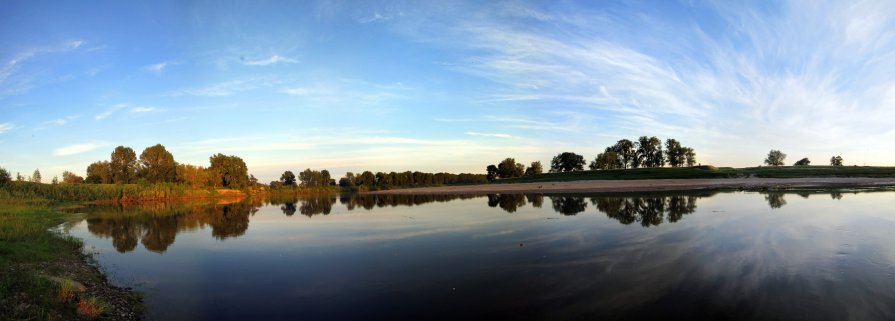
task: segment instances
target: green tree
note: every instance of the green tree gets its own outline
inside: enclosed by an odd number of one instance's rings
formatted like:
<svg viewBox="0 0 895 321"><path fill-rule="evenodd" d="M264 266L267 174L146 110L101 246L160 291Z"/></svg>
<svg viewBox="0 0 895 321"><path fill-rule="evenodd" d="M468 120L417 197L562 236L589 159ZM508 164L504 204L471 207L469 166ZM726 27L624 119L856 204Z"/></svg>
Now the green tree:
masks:
<svg viewBox="0 0 895 321"><path fill-rule="evenodd" d="M794 166L806 166L810 165L810 161L808 158L804 158L794 163Z"/></svg>
<svg viewBox="0 0 895 321"><path fill-rule="evenodd" d="M830 165L833 166L843 166L843 158L840 156L832 156L830 160Z"/></svg>
<svg viewBox="0 0 895 321"><path fill-rule="evenodd" d="M289 186L293 187L297 186L296 179L296 177L293 172L286 170L281 176L279 181L281 182L283 186Z"/></svg>
<svg viewBox="0 0 895 321"><path fill-rule="evenodd" d="M640 164L637 158L637 153L635 148L634 143L627 139L620 140L614 145L610 147L611 151L616 153L621 163L621 168L627 169L628 167L637 168Z"/></svg>
<svg viewBox="0 0 895 321"><path fill-rule="evenodd" d="M530 166L525 170L525 172L524 176L529 176L542 174L543 172L543 167L540 161L534 161L536 162L532 162Z"/></svg>
<svg viewBox="0 0 895 321"><path fill-rule="evenodd" d="M139 162L141 166L142 177L151 183L172 182L176 181L176 164L173 156L162 144L157 144L143 150L139 158Z"/></svg>
<svg viewBox="0 0 895 321"><path fill-rule="evenodd" d="M687 166L691 167L696 165L696 155L693 149L691 148L684 148L684 154Z"/></svg>
<svg viewBox="0 0 895 321"><path fill-rule="evenodd" d="M493 165L488 165L486 169L486 176L488 181L491 182L498 178L499 174L499 170L497 166L492 164Z"/></svg>
<svg viewBox="0 0 895 321"><path fill-rule="evenodd" d="M778 150L771 150L768 155L766 159L765 158L764 163L770 166L780 166L784 165L784 161L786 157L786 154Z"/></svg>
<svg viewBox="0 0 895 321"><path fill-rule="evenodd" d="M213 186L214 184L210 180L208 172L204 167L186 164L176 164L176 182L190 185L194 189L206 186Z"/></svg>
<svg viewBox="0 0 895 321"><path fill-rule="evenodd" d="M681 145L677 140L673 139L667 139L665 146L665 154L668 164L673 167L680 167L686 164L686 148Z"/></svg>
<svg viewBox="0 0 895 321"><path fill-rule="evenodd" d="M603 153L598 154L596 158L590 163L589 168L593 170L605 170L618 169L622 168L621 160L616 152L610 150L610 148L606 148L608 149Z"/></svg>
<svg viewBox="0 0 895 321"><path fill-rule="evenodd" d="M62 175L63 179L63 183L68 184L79 184L84 182L84 178L66 170L67 171L64 171Z"/></svg>
<svg viewBox="0 0 895 321"><path fill-rule="evenodd" d="M515 162L514 158L507 158L498 164L498 175L501 179L506 178L521 177L524 173L524 165Z"/></svg>
<svg viewBox="0 0 895 321"><path fill-rule="evenodd" d="M345 176L339 180L339 186L346 187L351 187L355 186L356 178L355 179L355 174L352 172L346 172Z"/></svg>
<svg viewBox="0 0 895 321"><path fill-rule="evenodd" d="M98 184L110 184L113 182L110 162L106 161L97 161L88 166L86 172L87 176L85 179L85 183Z"/></svg>
<svg viewBox="0 0 895 321"><path fill-rule="evenodd" d="M118 146L113 151L111 155L110 167L112 176L112 181L117 184L126 184L135 182L137 169L136 154L130 147Z"/></svg>
<svg viewBox="0 0 895 321"><path fill-rule="evenodd" d="M635 144L636 150L636 154L635 158L641 167L660 167L664 166L665 162L662 146L662 141L658 138L654 136L653 137L641 136Z"/></svg>
<svg viewBox="0 0 895 321"><path fill-rule="evenodd" d="M35 169L31 178L31 182L37 183L41 183L42 180L41 175L39 171L39 169Z"/></svg>
<svg viewBox="0 0 895 321"><path fill-rule="evenodd" d="M51 181L51 184L55 185L59 184L59 181L58 176L54 176Z"/></svg>
<svg viewBox="0 0 895 321"><path fill-rule="evenodd" d="M213 186L218 186L226 188L239 189L247 186L248 181L247 172L247 167L245 163L240 157L234 156L227 156L219 153L209 157L210 165L209 170L211 179L214 181Z"/></svg>
<svg viewBox="0 0 895 321"><path fill-rule="evenodd" d="M550 172L565 172L583 170L583 166L585 165L585 161L583 156L570 152L564 152L554 157L551 161L551 167Z"/></svg>
<svg viewBox="0 0 895 321"><path fill-rule="evenodd" d="M23 175L21 175L18 171L16 174L16 180L17 182L21 182L25 181L25 179Z"/></svg>
<svg viewBox="0 0 895 321"><path fill-rule="evenodd" d="M3 186L11 182L11 175L9 171L2 167L0 167L0 186Z"/></svg>

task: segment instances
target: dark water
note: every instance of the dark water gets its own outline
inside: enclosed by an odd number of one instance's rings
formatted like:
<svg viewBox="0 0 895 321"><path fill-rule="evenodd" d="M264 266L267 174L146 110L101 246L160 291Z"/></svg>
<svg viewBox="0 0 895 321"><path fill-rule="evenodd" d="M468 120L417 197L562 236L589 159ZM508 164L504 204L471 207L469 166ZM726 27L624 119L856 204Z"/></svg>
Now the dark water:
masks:
<svg viewBox="0 0 895 321"><path fill-rule="evenodd" d="M144 291L151 320L428 320L432 319L631 320L895 320L895 191L874 192L637 194L621 195L527 195L376 197L327 197L259 203L207 204L168 204L148 206L93 206L82 209L88 216L70 227L70 233L83 239L116 284Z"/></svg>

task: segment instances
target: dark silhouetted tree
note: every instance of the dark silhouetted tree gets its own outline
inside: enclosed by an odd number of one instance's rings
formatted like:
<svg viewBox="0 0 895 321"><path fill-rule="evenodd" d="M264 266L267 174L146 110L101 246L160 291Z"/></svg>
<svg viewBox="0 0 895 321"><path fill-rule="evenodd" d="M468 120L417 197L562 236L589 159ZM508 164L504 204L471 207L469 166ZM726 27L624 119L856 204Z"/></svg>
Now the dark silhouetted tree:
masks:
<svg viewBox="0 0 895 321"><path fill-rule="evenodd" d="M31 175L31 182L37 183L41 183L42 182L42 178L38 168L34 170L32 177Z"/></svg>
<svg viewBox="0 0 895 321"><path fill-rule="evenodd" d="M290 171L285 171L281 176L280 178L280 182L285 186L289 186L293 187L297 186L296 180L296 176Z"/></svg>
<svg viewBox="0 0 895 321"><path fill-rule="evenodd" d="M507 178L520 177L524 174L524 165L515 162L514 158L506 158L498 164L498 176L503 179Z"/></svg>
<svg viewBox="0 0 895 321"><path fill-rule="evenodd" d="M559 154L552 159L550 172L565 172L583 170L583 166L585 165L585 161L583 156L570 152L564 152Z"/></svg>
<svg viewBox="0 0 895 321"><path fill-rule="evenodd" d="M808 158L804 158L794 163L794 166L806 166L810 165L810 161Z"/></svg>
<svg viewBox="0 0 895 321"><path fill-rule="evenodd" d="M764 161L765 164L772 166L780 166L784 165L784 161L786 157L786 154L778 150L771 150L768 155L766 159Z"/></svg>
<svg viewBox="0 0 895 321"><path fill-rule="evenodd" d="M840 156L832 156L830 160L830 165L833 166L843 166L843 158Z"/></svg>
<svg viewBox="0 0 895 321"><path fill-rule="evenodd" d="M499 170L497 166L492 164L493 165L488 165L486 169L487 173L486 175L487 179L489 182L493 181L498 178Z"/></svg>

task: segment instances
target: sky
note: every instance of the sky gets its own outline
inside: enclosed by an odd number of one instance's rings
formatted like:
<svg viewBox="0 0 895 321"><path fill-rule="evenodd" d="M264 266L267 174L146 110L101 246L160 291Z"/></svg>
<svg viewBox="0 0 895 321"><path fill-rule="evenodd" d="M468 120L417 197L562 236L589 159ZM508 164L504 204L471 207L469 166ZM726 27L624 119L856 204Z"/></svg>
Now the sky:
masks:
<svg viewBox="0 0 895 321"><path fill-rule="evenodd" d="M786 152L788 164L806 156L815 164L828 164L831 155L842 155L846 165L895 165L895 1L798 1L243 1L130 1L88 2L3 1L0 5L0 167L28 176L39 168L45 181L67 169L82 176L90 162L107 159L118 144L130 147L139 155L144 148L161 142L179 162L207 166L209 156L218 153L241 156L260 181L276 180L284 170L327 169L336 176L348 171L484 172L485 167L511 156L524 165L537 160L547 165L556 154L570 150L590 160L618 139L645 136L676 139L696 151L698 163L739 167L760 165L771 148Z"/></svg>

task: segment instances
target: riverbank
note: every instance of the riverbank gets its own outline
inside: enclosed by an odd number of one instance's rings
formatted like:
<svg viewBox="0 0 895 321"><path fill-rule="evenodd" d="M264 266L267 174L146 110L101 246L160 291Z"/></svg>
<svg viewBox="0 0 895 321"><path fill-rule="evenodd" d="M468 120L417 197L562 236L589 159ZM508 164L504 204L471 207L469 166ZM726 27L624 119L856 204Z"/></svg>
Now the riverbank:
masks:
<svg viewBox="0 0 895 321"><path fill-rule="evenodd" d="M724 178L702 179L654 179L632 180L592 180L548 182L493 184L458 186L450 186L389 190L369 192L365 194L380 195L423 194L477 194L500 193L586 193L685 190L740 189L777 189L800 188L834 188L895 186L895 178L845 177L804 177L800 178Z"/></svg>
<svg viewBox="0 0 895 321"><path fill-rule="evenodd" d="M44 202L30 201L2 200L0 204L0 315L2 320L140 320L142 316L142 297L130 289L116 287L110 284L103 274L92 262L92 257L82 252L82 242L54 229L65 221L64 214Z"/></svg>

